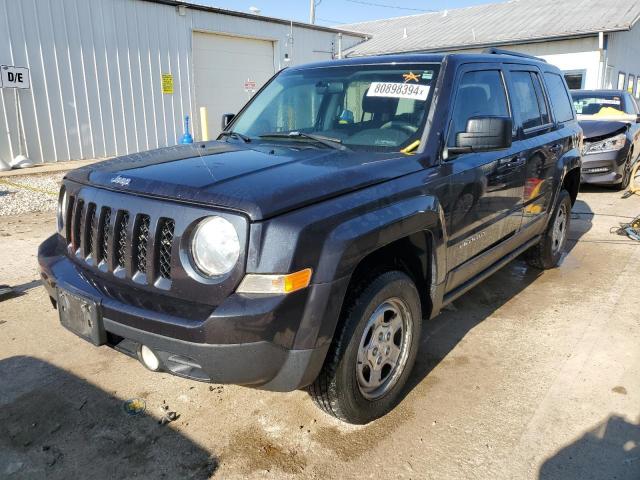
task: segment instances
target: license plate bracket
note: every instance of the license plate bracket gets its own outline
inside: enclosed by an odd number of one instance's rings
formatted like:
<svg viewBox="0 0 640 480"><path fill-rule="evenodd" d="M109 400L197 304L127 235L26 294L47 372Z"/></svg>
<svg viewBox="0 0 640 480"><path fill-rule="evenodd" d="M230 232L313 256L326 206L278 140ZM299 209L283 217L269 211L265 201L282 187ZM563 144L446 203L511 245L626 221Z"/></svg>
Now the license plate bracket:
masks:
<svg viewBox="0 0 640 480"><path fill-rule="evenodd" d="M72 332L97 346L102 345L106 343L106 332L103 325L101 311L98 303L86 297L58 288L57 294L58 296L58 308L60 321L63 326Z"/></svg>

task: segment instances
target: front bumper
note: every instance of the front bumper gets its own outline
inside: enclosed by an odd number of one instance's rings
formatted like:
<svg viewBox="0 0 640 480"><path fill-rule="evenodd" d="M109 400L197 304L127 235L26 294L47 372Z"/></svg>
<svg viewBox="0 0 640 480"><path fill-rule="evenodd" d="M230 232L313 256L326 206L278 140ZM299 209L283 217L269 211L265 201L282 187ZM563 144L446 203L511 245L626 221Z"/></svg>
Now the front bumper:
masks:
<svg viewBox="0 0 640 480"><path fill-rule="evenodd" d="M326 284L312 285L307 289L285 296L245 296L233 294L217 307L176 300L165 295L139 291L100 279L65 255L66 246L59 235L53 235L40 246L38 254L42 280L55 306L57 302L57 290L61 289L89 298L99 306L106 336L105 344L135 358L141 344L150 347L161 361L161 370L183 377L215 383L230 383L277 391L291 391L310 384L320 371L330 344L330 338L321 322L327 319L332 324L339 314L342 291L346 289L347 278Z"/></svg>
<svg viewBox="0 0 640 480"><path fill-rule="evenodd" d="M581 183L608 185L613 185L618 184L622 181L624 173L625 163L629 155L629 148L624 148L618 151L596 154L584 155L582 159Z"/></svg>

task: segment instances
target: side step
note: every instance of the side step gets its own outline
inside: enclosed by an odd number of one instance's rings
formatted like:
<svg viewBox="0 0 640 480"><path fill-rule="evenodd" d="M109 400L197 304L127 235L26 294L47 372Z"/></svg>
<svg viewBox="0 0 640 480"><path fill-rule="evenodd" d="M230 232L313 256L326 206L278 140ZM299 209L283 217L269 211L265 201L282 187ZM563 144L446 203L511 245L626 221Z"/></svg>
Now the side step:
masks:
<svg viewBox="0 0 640 480"><path fill-rule="evenodd" d="M527 250L538 243L541 237L538 235L504 257L469 280L460 285L451 291L445 294L443 301L443 306L444 306L452 302L468 291L515 259Z"/></svg>

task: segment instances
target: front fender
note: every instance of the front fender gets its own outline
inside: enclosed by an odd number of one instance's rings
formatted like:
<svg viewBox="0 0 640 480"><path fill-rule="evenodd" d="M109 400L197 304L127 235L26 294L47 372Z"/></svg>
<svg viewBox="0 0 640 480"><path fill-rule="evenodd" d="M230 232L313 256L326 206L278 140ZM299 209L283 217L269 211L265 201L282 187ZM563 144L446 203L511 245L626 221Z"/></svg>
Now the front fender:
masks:
<svg viewBox="0 0 640 480"><path fill-rule="evenodd" d="M415 233L427 230L432 243L430 250L435 257L433 273L435 283L442 283L446 273L444 215L436 196L428 193L422 175L412 178L408 176L301 209L251 226L247 273L286 273L308 268L313 268L312 285L328 285L330 291L322 302L312 302L302 317L293 348L313 348L331 341L351 275L362 259L379 248Z"/></svg>

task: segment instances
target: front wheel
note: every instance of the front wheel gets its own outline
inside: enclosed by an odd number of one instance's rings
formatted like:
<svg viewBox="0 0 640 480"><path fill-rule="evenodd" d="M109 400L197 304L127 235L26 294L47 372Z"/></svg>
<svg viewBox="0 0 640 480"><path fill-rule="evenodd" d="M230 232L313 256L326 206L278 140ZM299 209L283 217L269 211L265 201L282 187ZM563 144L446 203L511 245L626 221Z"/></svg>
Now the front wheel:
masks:
<svg viewBox="0 0 640 480"><path fill-rule="evenodd" d="M372 281L355 285L347 298L340 325L319 376L308 390L317 406L327 413L349 423L364 424L383 416L395 406L414 364L419 343L422 317L420 299L415 285L407 275L397 270L380 275Z"/></svg>
<svg viewBox="0 0 640 480"><path fill-rule="evenodd" d="M546 230L539 243L526 252L526 258L529 265L535 268L542 269L550 269L556 267L560 261L566 244L570 224L571 208L572 206L570 194L567 190L562 189Z"/></svg>
<svg viewBox="0 0 640 480"><path fill-rule="evenodd" d="M623 176L620 184L617 185L617 189L621 191L627 189L630 185L633 167L632 162L632 153L624 164L623 172Z"/></svg>

